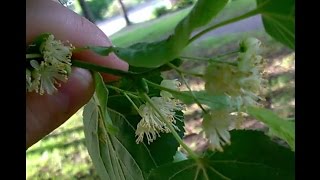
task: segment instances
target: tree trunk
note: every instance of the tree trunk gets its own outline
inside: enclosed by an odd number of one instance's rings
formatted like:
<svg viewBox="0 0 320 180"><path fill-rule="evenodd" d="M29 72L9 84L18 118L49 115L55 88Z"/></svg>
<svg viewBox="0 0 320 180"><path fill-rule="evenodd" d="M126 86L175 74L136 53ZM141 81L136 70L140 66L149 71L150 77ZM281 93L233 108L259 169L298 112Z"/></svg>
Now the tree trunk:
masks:
<svg viewBox="0 0 320 180"><path fill-rule="evenodd" d="M79 3L81 7L84 17L86 18L93 23L95 23L95 20L90 9L85 1L86 0L78 0Z"/></svg>
<svg viewBox="0 0 320 180"><path fill-rule="evenodd" d="M118 0L119 3L121 7L123 15L125 19L127 26L132 24L129 19L128 16L126 9L122 1L123 0Z"/></svg>

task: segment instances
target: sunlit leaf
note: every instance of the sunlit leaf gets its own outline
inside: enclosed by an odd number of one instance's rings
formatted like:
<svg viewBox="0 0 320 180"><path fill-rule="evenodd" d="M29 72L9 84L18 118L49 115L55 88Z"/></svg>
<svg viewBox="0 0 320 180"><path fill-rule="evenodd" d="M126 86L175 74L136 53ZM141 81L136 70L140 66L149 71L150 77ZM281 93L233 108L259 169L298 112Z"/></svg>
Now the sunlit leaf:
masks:
<svg viewBox="0 0 320 180"><path fill-rule="evenodd" d="M262 16L262 20L266 31L270 35L277 40L292 49L295 49L295 0L257 0L257 6Z"/></svg>
<svg viewBox="0 0 320 180"><path fill-rule="evenodd" d="M101 113L102 118L104 121L107 129L109 133L115 133L117 130L117 128L112 125L112 122L108 114L107 113L107 109L108 93L109 93L107 88L106 87L102 77L100 73L96 72L93 73L93 74L95 82L95 94L93 97L98 104L99 112L100 113Z"/></svg>
<svg viewBox="0 0 320 180"><path fill-rule="evenodd" d="M204 104L208 106L212 109L216 109L227 108L230 106L230 99L228 96L222 95L211 95L209 94L205 91L193 91L194 97L193 96L191 92L187 91L183 91L179 93L171 92L175 98L179 99L180 100L187 105L195 103L194 99L195 96L201 104Z"/></svg>
<svg viewBox="0 0 320 180"><path fill-rule="evenodd" d="M261 108L252 107L248 107L248 114L254 117L265 124L269 127L272 134L286 141L292 149L293 151L295 148L295 123L292 122L281 118L275 114L275 113L270 110Z"/></svg>

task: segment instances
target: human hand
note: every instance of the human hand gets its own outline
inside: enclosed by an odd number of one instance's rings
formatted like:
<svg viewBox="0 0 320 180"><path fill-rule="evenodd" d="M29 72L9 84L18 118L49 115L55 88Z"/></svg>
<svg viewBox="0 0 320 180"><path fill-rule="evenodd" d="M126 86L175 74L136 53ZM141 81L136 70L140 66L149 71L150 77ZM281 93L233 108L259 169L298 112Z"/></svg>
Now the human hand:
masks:
<svg viewBox="0 0 320 180"><path fill-rule="evenodd" d="M92 77L89 71L79 68L73 68L72 73L68 81L61 86L56 94L52 95L41 95L34 93L26 93L26 149L58 127L63 123L89 101L94 91L94 86ZM104 33L94 24L53 0L28 0L26 3L26 44L30 44L33 39L40 34L45 32L52 33L56 39L63 41L68 41L76 47L87 46L85 45L108 46L112 44ZM122 61L112 54L106 57L100 56L88 51L83 51L78 53L74 53L73 57L82 60L116 69L124 70L128 70L128 64ZM114 80L118 77L106 74L102 74L106 81Z"/></svg>

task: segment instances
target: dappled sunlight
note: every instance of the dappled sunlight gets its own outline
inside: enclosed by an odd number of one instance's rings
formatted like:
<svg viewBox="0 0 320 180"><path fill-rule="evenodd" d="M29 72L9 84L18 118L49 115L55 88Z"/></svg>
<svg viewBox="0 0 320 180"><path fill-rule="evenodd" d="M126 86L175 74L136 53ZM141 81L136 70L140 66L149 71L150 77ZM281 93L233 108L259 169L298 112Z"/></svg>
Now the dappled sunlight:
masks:
<svg viewBox="0 0 320 180"><path fill-rule="evenodd" d="M77 113L72 116L69 120L51 133L28 149L26 153L26 165L27 179L50 179L53 177L60 177L63 179L68 179L92 176L94 180L94 176L97 180L98 179L96 174L93 173L93 167L88 153L86 147L84 143L84 137L82 121L82 107Z"/></svg>
<svg viewBox="0 0 320 180"><path fill-rule="evenodd" d="M139 6L139 7L133 10L128 11L128 17L130 21L134 24L148 21L154 18L153 11L158 7L164 6L168 6L168 2L166 1L151 1L153 2L146 3L146 5ZM127 26L124 18L120 15L119 15L97 23L97 26L108 36L110 36L114 34Z"/></svg>
<svg viewBox="0 0 320 180"><path fill-rule="evenodd" d="M287 72L293 72L295 67L295 53L293 52L282 56L280 56L271 60L270 62L271 62L269 66L265 69L265 72L270 75L277 74L279 74Z"/></svg>

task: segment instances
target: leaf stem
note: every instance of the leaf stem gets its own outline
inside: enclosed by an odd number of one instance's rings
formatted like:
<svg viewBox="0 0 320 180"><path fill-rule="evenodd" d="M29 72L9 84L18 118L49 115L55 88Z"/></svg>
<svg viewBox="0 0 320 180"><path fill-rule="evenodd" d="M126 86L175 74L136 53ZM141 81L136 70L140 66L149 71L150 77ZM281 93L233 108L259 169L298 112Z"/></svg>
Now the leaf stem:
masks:
<svg viewBox="0 0 320 180"><path fill-rule="evenodd" d="M104 66L99 66L101 65L94 64L87 62L82 61L73 59L74 60L71 60L72 65L78 67L90 70L99 72L106 73L118 76L129 78L129 79L136 78L138 79L146 76L153 73L153 72L158 70L162 68L161 67L145 70L147 71L140 72L124 71L116 69L109 68Z"/></svg>
<svg viewBox="0 0 320 180"><path fill-rule="evenodd" d="M237 50L231 51L224 54L219 55L213 58L219 58L230 55L240 52L240 51L238 48Z"/></svg>
<svg viewBox="0 0 320 180"><path fill-rule="evenodd" d="M260 13L259 9L255 9L253 10L248 12L244 14L231 19L229 19L214 25L206 29L205 29L194 36L189 40L188 44L192 43L194 41L206 33L213 30L226 25L229 24L242 20Z"/></svg>
<svg viewBox="0 0 320 180"><path fill-rule="evenodd" d="M43 57L41 54L26 54L26 59L40 58Z"/></svg>
<svg viewBox="0 0 320 180"><path fill-rule="evenodd" d="M207 112L203 107L196 97L195 96L193 92L185 78L183 72L179 70L180 69L172 64L168 63L169 66L176 70L181 77L185 84L192 96L197 105L201 108L204 113L207 114Z"/></svg>
<svg viewBox="0 0 320 180"><path fill-rule="evenodd" d="M89 50L90 49L86 46L84 47L78 47L74 48L72 52L77 52L85 50Z"/></svg>
<svg viewBox="0 0 320 180"><path fill-rule="evenodd" d="M167 63L168 66L175 70L180 74L186 74L198 77L203 77L203 74L200 74L191 72L185 71L180 68L177 67L171 63Z"/></svg>
<svg viewBox="0 0 320 180"><path fill-rule="evenodd" d="M146 82L151 85L161 90L162 90L175 94L183 94L179 91L178 91L168 88L161 86L146 79L145 80Z"/></svg>
<svg viewBox="0 0 320 180"><path fill-rule="evenodd" d="M205 61L209 60L210 58L196 57L184 56L180 56L180 58L185 59L192 60Z"/></svg>
<svg viewBox="0 0 320 180"><path fill-rule="evenodd" d="M141 114L139 109L129 96L124 92L123 93L125 96L130 102L139 114Z"/></svg>
<svg viewBox="0 0 320 180"><path fill-rule="evenodd" d="M202 61L211 61L225 63L229 63L227 62L223 62L215 59L219 59L219 58L234 54L240 52L240 50L234 50L236 51L226 52L228 53L218 55L212 58L196 57L184 56L180 56L180 58L185 59L197 60Z"/></svg>
<svg viewBox="0 0 320 180"><path fill-rule="evenodd" d="M161 119L168 127L175 138L183 148L187 151L191 158L192 158L197 161L198 161L199 158L197 154L192 151L183 141L178 134L172 125L163 115L151 100L147 94L146 93L142 93L142 95L147 102L148 103L149 103L152 108L157 112Z"/></svg>
<svg viewBox="0 0 320 180"><path fill-rule="evenodd" d="M77 67L84 68L89 70L96 71L104 73L108 73L114 75L126 77L132 77L133 75L137 75L138 73L128 71L124 71L116 69L109 68L107 67L101 66L94 64L82 61L76 60L72 60L72 65Z"/></svg>
<svg viewBox="0 0 320 180"><path fill-rule="evenodd" d="M219 55L215 57L211 58L194 57L184 56L180 56L180 58L185 59L189 59L203 61L207 61L215 63L223 63L235 66L238 64L235 62L229 62L218 60L216 59L218 59L225 56L233 54L239 52L239 50L237 50L235 51L229 52L225 54Z"/></svg>
<svg viewBox="0 0 320 180"><path fill-rule="evenodd" d="M130 96L135 98L139 98L140 97L134 94L132 93L134 92L127 91L116 87L111 85L107 85L106 83L106 87L111 89L115 89L113 90L119 91L124 94L124 93Z"/></svg>

